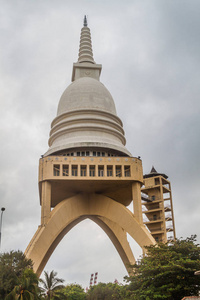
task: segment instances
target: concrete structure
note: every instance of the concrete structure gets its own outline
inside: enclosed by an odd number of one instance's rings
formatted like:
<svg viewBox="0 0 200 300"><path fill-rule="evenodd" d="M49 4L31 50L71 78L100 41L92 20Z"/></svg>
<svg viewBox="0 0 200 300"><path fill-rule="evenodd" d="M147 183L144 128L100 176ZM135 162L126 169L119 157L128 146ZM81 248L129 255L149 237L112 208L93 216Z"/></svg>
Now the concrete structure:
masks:
<svg viewBox="0 0 200 300"><path fill-rule="evenodd" d="M157 172L154 167L153 167L150 173L144 176L144 186L141 187L142 197L143 213L146 217L143 219L144 223L147 227L156 241L157 242L163 242L165 243L172 240L176 237L174 220L173 207L170 182L167 179L167 175L163 174Z"/></svg>
<svg viewBox="0 0 200 300"><path fill-rule="evenodd" d="M40 160L39 167L39 184L41 211L41 224L27 248L25 253L27 257L32 259L34 263L34 270L40 274L55 248L69 230L84 219L89 218L98 224L110 238L117 250L128 272L130 273L129 267L135 260L127 239L127 233L142 247L156 243L148 228L152 228L143 224L143 216L141 198L141 188L143 184L143 178L142 161L138 158L132 156L125 146L126 142L122 122L117 116L114 102L110 93L100 81L101 65L95 63L93 57L90 31L85 17L81 34L79 55L78 62L73 65L72 82L66 89L60 99L56 118L52 121L49 142L49 149ZM133 213L126 207L133 202ZM143 189L143 193L150 194Z"/></svg>

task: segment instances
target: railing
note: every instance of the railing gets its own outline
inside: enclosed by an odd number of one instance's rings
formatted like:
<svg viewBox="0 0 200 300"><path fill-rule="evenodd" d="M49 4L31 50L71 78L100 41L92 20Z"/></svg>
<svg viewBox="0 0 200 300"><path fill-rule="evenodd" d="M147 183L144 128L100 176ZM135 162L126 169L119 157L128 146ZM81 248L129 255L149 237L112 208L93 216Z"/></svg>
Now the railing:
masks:
<svg viewBox="0 0 200 300"><path fill-rule="evenodd" d="M150 218L146 219L148 218L144 219L143 220L144 223L155 221L155 222L158 221L158 222L163 220L160 218L155 218L157 219L153 218Z"/></svg>
<svg viewBox="0 0 200 300"><path fill-rule="evenodd" d="M155 201L161 200L160 197L150 196L142 192L141 193L141 199L148 202L153 203Z"/></svg>
<svg viewBox="0 0 200 300"><path fill-rule="evenodd" d="M144 208L142 208L142 212L145 212L143 213L147 212L151 212L152 211L153 212L155 210L163 210L159 207L154 208L156 207L150 209Z"/></svg>
<svg viewBox="0 0 200 300"><path fill-rule="evenodd" d="M150 202L154 201L150 198L152 197L150 197L146 194L145 193L141 193L141 196L142 200L148 201Z"/></svg>
<svg viewBox="0 0 200 300"><path fill-rule="evenodd" d="M150 229L150 233L151 232L163 231L163 228L153 228L155 229Z"/></svg>

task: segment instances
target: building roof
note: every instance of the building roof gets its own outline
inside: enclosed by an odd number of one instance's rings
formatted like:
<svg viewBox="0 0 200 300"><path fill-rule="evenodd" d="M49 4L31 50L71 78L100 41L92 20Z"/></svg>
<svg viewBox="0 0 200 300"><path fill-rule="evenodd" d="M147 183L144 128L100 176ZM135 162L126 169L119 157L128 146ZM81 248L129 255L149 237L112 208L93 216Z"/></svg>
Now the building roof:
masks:
<svg viewBox="0 0 200 300"><path fill-rule="evenodd" d="M154 167L153 165L152 168L149 174L146 174L142 177L147 178L158 176L161 176L165 178L166 180L168 177L166 174L162 173L158 173Z"/></svg>

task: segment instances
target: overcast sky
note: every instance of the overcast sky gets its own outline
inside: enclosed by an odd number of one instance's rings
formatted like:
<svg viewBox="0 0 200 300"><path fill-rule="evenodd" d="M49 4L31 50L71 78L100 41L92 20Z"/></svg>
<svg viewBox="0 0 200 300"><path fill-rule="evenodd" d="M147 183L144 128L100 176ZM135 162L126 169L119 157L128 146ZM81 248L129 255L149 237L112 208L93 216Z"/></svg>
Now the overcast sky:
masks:
<svg viewBox="0 0 200 300"><path fill-rule="evenodd" d="M112 0L74 0L0 0L0 99L1 107L0 130L1 151L0 160L0 207L6 207L3 218L1 251L25 250L40 222L40 210L38 190L38 164L40 156L48 150L48 140L51 122L55 117L60 96L71 81L72 64L77 61L80 35L84 14L88 15L88 21L91 31L94 57L95 61L103 66L101 80L110 91L114 99L119 117L123 120L128 150L135 156L141 155L144 173L150 172L152 165L160 172L168 175L172 185L172 190L177 237L186 237L196 233L200 243L200 162L199 158L200 134L200 97L200 1L196 0ZM75 282L88 286L91 272L99 272L98 281L107 282L117 279L122 282L126 271L114 247L106 235L96 224L86 220L78 225L68 233L58 246L44 269L49 271L54 270L58 272L58 276L65 279L65 284ZM136 244L131 242L135 255L139 256L140 252Z"/></svg>

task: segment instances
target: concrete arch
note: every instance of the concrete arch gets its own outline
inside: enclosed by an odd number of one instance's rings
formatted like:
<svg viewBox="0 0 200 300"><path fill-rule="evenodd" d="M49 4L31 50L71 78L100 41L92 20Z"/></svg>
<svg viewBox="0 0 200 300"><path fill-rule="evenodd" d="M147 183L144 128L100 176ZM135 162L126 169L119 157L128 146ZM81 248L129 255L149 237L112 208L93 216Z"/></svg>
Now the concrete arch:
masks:
<svg viewBox="0 0 200 300"><path fill-rule="evenodd" d="M135 259L129 244L127 240L127 235L125 231L116 223L112 222L112 221L107 219L104 217L90 216L89 218L101 227L110 239L118 252L121 258L128 273L132 273L131 272L130 264L131 265L135 263Z"/></svg>
<svg viewBox="0 0 200 300"><path fill-rule="evenodd" d="M27 248L25 252L26 256L34 261L34 270L39 275L40 275L48 260L56 247L69 230L84 219L89 218L98 224L107 234L113 243L120 255L129 273L128 264L132 264L134 261L133 255L126 238L126 232L142 247L146 245L155 244L155 241L144 225L139 223L131 212L123 205L105 196L96 194L80 194L62 201L53 209L47 222L44 226L39 226L39 227Z"/></svg>

